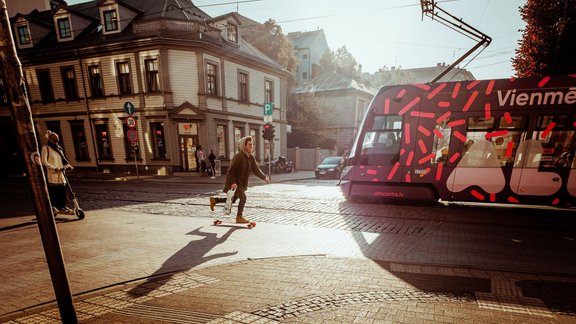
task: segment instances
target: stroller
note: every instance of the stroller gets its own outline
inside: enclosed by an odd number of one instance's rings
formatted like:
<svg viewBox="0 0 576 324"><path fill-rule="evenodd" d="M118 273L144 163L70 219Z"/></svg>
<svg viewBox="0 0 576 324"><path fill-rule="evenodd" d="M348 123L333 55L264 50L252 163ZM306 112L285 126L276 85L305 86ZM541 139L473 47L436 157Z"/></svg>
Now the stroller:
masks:
<svg viewBox="0 0 576 324"><path fill-rule="evenodd" d="M81 220L85 218L85 214L79 205L78 200L75 193L73 191L68 178L64 169L62 172L66 180L65 188L66 192L66 201L67 199L66 207L70 209L71 212L66 214L73 214L75 215ZM59 212L55 212L54 215L55 215Z"/></svg>

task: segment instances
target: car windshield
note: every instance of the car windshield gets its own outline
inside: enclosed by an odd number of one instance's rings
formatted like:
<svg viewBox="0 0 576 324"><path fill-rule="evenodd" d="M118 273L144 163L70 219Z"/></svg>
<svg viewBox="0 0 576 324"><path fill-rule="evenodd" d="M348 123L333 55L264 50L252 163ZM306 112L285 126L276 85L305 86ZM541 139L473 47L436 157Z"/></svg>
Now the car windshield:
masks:
<svg viewBox="0 0 576 324"><path fill-rule="evenodd" d="M321 164L324 165L334 165L339 164L340 158L341 157L329 157L324 159Z"/></svg>

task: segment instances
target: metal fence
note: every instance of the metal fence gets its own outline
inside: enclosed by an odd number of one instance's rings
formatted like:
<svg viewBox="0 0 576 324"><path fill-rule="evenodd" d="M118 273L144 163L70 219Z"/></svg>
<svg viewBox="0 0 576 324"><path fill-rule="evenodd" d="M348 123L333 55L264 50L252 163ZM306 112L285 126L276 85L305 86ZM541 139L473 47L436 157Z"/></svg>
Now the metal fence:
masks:
<svg viewBox="0 0 576 324"><path fill-rule="evenodd" d="M313 171L316 167L325 157L333 156L337 155L335 150L322 149L318 148L313 149L295 148L288 148L287 158L295 163L295 169L305 171Z"/></svg>

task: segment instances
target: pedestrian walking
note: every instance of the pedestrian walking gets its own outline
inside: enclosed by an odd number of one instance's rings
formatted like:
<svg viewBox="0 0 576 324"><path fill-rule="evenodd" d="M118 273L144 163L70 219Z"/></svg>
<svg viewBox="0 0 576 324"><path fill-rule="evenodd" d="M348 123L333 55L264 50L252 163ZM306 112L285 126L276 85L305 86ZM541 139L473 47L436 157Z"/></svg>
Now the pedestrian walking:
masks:
<svg viewBox="0 0 576 324"><path fill-rule="evenodd" d="M204 150L203 150L201 145L198 145L196 152L197 158L199 162L199 172L201 176L205 176L206 171L206 167L205 154Z"/></svg>
<svg viewBox="0 0 576 324"><path fill-rule="evenodd" d="M46 167L47 173L47 177L48 191L52 206L56 209L55 212L66 213L73 213L73 211L66 206L67 201L66 190L66 178L63 171L73 169L65 156L62 148L59 144L59 135L49 130L46 132L47 144L42 147L41 158L42 164Z"/></svg>
<svg viewBox="0 0 576 324"><path fill-rule="evenodd" d="M251 172L252 172L267 183L271 183L269 179L261 170L252 154L253 150L253 146L252 137L248 136L240 139L238 143L239 152L234 155L229 167L223 191L227 193L230 190L235 190L233 198L233 203L239 199L239 201L236 218L236 223L251 223L243 216L243 212L246 202L246 196L245 192L248 188L248 179ZM226 202L226 198L210 196L210 209L213 211L216 204Z"/></svg>
<svg viewBox="0 0 576 324"><path fill-rule="evenodd" d="M210 168L211 172L210 171L211 177L211 179L215 179L215 163L216 157L212 149L211 148L208 158L210 164Z"/></svg>

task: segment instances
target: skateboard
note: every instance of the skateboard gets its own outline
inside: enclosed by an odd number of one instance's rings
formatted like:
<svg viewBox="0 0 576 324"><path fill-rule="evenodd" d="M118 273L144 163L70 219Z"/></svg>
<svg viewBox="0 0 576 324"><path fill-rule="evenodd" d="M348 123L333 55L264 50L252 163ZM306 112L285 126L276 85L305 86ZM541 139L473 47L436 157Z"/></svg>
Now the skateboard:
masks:
<svg viewBox="0 0 576 324"><path fill-rule="evenodd" d="M233 225L247 226L250 229L256 226L256 222L242 223L237 223L231 220L229 215L231 214L234 194L236 190L229 190L227 193L226 201L224 204L223 211L223 215L222 219L215 219L213 222L214 225L220 225L224 223L228 224Z"/></svg>
<svg viewBox="0 0 576 324"><path fill-rule="evenodd" d="M242 223L236 223L235 221L231 220L226 220L226 221L218 219L213 220L213 224L217 226L218 225L226 224L240 226L245 226L250 229L256 227L256 222Z"/></svg>

